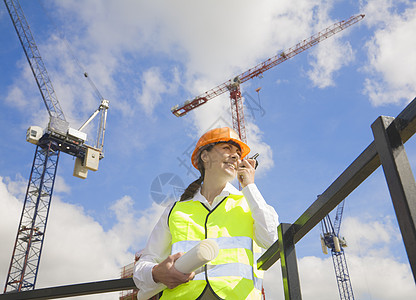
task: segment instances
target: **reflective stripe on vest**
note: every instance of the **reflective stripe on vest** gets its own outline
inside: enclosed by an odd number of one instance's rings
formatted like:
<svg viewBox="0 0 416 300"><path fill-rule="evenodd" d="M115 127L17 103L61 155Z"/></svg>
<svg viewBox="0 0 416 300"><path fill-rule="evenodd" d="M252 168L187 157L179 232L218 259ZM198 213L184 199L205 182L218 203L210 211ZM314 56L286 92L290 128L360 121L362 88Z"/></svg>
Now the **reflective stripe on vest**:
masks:
<svg viewBox="0 0 416 300"><path fill-rule="evenodd" d="M235 237L227 237L209 238L216 241L218 245L219 249L223 249L244 248L253 251L253 246L252 239L248 237L244 236L239 236ZM171 254L179 252L187 252L201 241L180 241L173 244L172 247Z"/></svg>
<svg viewBox="0 0 416 300"><path fill-rule="evenodd" d="M246 279L252 280L254 281L254 285L256 289L260 290L262 289L263 279L253 276L253 271L252 267L245 264L235 263L230 264L214 265L207 265L207 271L208 277L233 276L240 276ZM195 275L194 280L205 280L205 272L201 272Z"/></svg>
<svg viewBox="0 0 416 300"><path fill-rule="evenodd" d="M253 240L254 232L251 212L245 199L242 195L231 195L222 201L210 212L201 202L192 200L175 203L169 215L168 223L172 236L172 244L171 253L186 252L202 240L206 238L215 239L220 249L218 257L205 266L195 277L192 281L172 289L165 289L161 299L196 299L202 292L206 284L210 284L214 292L223 299L260 299L262 283L261 272L252 269L256 267L256 258L260 255L257 250L260 249Z"/></svg>

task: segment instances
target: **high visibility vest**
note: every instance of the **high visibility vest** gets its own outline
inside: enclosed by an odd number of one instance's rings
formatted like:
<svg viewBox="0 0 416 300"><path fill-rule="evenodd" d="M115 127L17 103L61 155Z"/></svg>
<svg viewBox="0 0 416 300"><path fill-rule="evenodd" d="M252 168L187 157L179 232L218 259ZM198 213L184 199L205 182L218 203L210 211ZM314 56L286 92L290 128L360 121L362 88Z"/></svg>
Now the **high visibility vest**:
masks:
<svg viewBox="0 0 416 300"><path fill-rule="evenodd" d="M261 254L261 249L254 241L253 219L246 199L241 195L231 195L226 197L211 211L200 202L192 200L176 202L169 215L168 222L169 228L172 235L171 254L188 251L202 240L207 238L215 240L219 247L219 253L217 257L203 267L203 271L197 274L194 279L173 289L164 289L161 299L183 299L190 300L197 299L203 292L206 287L211 288L214 293L223 299L239 300L246 299L261 299L261 294L263 271L257 270L256 263Z"/></svg>

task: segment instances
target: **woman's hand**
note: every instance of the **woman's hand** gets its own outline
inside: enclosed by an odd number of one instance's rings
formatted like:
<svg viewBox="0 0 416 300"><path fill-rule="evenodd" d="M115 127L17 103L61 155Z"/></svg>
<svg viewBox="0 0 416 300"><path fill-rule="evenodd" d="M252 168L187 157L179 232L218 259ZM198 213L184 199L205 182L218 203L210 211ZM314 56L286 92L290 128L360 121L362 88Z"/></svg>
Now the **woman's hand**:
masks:
<svg viewBox="0 0 416 300"><path fill-rule="evenodd" d="M256 160L254 159L245 159L247 160L243 160L238 164L237 173L237 177L239 181L242 188L243 188L249 184L254 183L255 171Z"/></svg>
<svg viewBox="0 0 416 300"><path fill-rule="evenodd" d="M194 271L193 273L185 274L180 272L174 268L174 264L177 259L184 254L180 252L173 255L169 255L164 261L157 265L153 267L152 272L153 280L156 282L160 282L167 286L169 289L173 289L179 285L187 282L193 279L195 275Z"/></svg>

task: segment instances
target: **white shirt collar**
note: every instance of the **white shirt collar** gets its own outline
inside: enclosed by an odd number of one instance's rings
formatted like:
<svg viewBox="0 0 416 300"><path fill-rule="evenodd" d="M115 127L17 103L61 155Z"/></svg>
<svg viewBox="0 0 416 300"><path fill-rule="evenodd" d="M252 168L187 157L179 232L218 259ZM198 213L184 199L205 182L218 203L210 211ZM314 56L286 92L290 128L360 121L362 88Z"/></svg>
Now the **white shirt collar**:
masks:
<svg viewBox="0 0 416 300"><path fill-rule="evenodd" d="M230 194L237 195L242 195L242 192L238 190L235 186L228 182L227 183L225 187L220 195L224 192L227 192L228 193L227 196Z"/></svg>
<svg viewBox="0 0 416 300"><path fill-rule="evenodd" d="M230 194L237 195L242 195L242 192L235 188L231 183L227 182L226 186L218 196L216 196L212 204L213 205L210 205L206 198L200 193L200 187L198 190L195 194L193 198L194 201L198 201L204 204L208 207L212 209L213 208L225 197L229 196Z"/></svg>

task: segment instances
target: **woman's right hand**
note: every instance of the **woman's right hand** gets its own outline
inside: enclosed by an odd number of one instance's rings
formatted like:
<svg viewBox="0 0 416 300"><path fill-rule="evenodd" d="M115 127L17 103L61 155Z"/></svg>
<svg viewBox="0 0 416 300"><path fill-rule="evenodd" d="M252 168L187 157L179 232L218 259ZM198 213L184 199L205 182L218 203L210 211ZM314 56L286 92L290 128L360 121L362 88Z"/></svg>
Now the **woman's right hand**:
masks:
<svg viewBox="0 0 416 300"><path fill-rule="evenodd" d="M193 273L185 274L180 272L175 269L174 264L177 259L184 254L181 252L168 256L164 261L157 265L153 266L152 272L153 280L158 283L159 282L164 284L170 289L174 288L181 284L185 283L193 279L195 275L194 271Z"/></svg>
<svg viewBox="0 0 416 300"><path fill-rule="evenodd" d="M254 159L244 159L238 163L237 174L237 178L239 181L242 188L243 188L249 184L254 183L255 174L256 160Z"/></svg>

